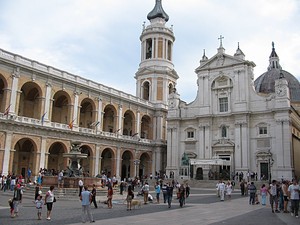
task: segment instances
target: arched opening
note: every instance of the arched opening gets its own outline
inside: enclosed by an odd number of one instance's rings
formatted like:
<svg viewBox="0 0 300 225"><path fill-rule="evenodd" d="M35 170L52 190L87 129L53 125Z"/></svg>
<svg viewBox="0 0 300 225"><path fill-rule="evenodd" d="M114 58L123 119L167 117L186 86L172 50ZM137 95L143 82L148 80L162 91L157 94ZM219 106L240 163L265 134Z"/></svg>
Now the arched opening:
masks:
<svg viewBox="0 0 300 225"><path fill-rule="evenodd" d="M18 115L21 116L38 119L42 118L41 117L41 91L38 85L32 82L27 82L22 86L21 91L19 104Z"/></svg>
<svg viewBox="0 0 300 225"><path fill-rule="evenodd" d="M58 173L58 171L65 170L67 166L67 158L64 158L62 154L66 152L66 148L65 145L59 142L56 142L52 144L49 149L48 162L48 171L51 171L52 176L53 175L57 175Z"/></svg>
<svg viewBox="0 0 300 225"><path fill-rule="evenodd" d="M152 139L151 119L150 117L145 115L145 116L142 117L141 124L141 138L150 139Z"/></svg>
<svg viewBox="0 0 300 225"><path fill-rule="evenodd" d="M92 155L92 151L90 147L86 145L82 145L84 146L81 146L81 153L86 154L87 154L87 158L82 159L80 160L80 164L82 168L83 174L83 176L88 176L92 175L93 168Z"/></svg>
<svg viewBox="0 0 300 225"><path fill-rule="evenodd" d="M12 168L12 172L16 175L20 175L21 174L24 178L27 174L26 171L30 168L35 176L37 174L36 161L36 146L34 142L30 139L26 138L23 138L16 143L15 148L14 146L15 151L13 154Z"/></svg>
<svg viewBox="0 0 300 225"><path fill-rule="evenodd" d="M53 100L53 105L51 121L54 122L66 124L68 124L71 122L70 119L71 112L70 111L70 99L66 92L62 91L59 91L54 95Z"/></svg>
<svg viewBox="0 0 300 225"><path fill-rule="evenodd" d="M113 164L112 160L114 159L114 152L109 148L105 148L107 149L104 149L101 155L101 174L105 173L108 178L112 176L114 171L113 170Z"/></svg>
<svg viewBox="0 0 300 225"><path fill-rule="evenodd" d="M124 115L123 126L123 135L129 135L131 136L135 133L134 126L135 128L134 123L134 115L132 111L128 110L127 110Z"/></svg>
<svg viewBox="0 0 300 225"><path fill-rule="evenodd" d="M149 177L149 176L151 172L151 161L150 157L147 153L143 153L140 158L140 161L138 174L140 178L145 177Z"/></svg>
<svg viewBox="0 0 300 225"><path fill-rule="evenodd" d="M146 100L149 100L150 94L150 85L148 81L147 81L143 83L143 93L142 98Z"/></svg>
<svg viewBox="0 0 300 225"><path fill-rule="evenodd" d="M152 39L147 39L146 42L146 59L151 59L152 57Z"/></svg>
<svg viewBox="0 0 300 225"><path fill-rule="evenodd" d="M112 132L110 133L116 132L116 128L115 130L116 124L116 120L115 118L116 112L115 108L111 105L107 105L104 110L103 121L103 131L108 132Z"/></svg>
<svg viewBox="0 0 300 225"><path fill-rule="evenodd" d="M90 99L87 98L83 100L81 104L80 113L79 126L81 127L90 128L92 123L94 122L95 118L95 114L94 110L95 108L93 101Z"/></svg>
<svg viewBox="0 0 300 225"><path fill-rule="evenodd" d="M122 156L122 167L121 178L122 180L127 179L130 177L131 177L132 163L132 161L133 157L131 152L129 151L125 151Z"/></svg>

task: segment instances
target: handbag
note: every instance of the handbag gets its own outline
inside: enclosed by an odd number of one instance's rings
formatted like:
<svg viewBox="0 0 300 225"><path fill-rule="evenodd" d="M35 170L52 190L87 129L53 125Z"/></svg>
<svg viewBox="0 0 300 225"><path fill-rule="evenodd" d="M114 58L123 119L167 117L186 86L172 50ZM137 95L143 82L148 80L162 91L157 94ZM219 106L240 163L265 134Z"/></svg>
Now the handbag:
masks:
<svg viewBox="0 0 300 225"><path fill-rule="evenodd" d="M54 196L53 202L56 202L56 198Z"/></svg>

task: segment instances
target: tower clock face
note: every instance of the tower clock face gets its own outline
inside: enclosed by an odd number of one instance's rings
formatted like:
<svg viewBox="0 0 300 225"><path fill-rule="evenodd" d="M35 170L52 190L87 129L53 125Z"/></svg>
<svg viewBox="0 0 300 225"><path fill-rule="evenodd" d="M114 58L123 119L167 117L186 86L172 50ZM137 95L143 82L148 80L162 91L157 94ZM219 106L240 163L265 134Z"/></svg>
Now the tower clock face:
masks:
<svg viewBox="0 0 300 225"><path fill-rule="evenodd" d="M276 91L277 96L281 97L286 95L286 88L281 86L279 86Z"/></svg>

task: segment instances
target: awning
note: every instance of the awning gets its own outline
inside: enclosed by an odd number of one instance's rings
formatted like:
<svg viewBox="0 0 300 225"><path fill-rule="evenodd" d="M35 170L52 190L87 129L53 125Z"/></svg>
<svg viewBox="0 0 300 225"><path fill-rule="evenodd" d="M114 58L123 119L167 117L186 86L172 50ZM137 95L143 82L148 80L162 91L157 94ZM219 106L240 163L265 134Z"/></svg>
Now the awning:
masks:
<svg viewBox="0 0 300 225"><path fill-rule="evenodd" d="M217 159L190 159L190 164L193 165L231 165L231 162L229 160Z"/></svg>

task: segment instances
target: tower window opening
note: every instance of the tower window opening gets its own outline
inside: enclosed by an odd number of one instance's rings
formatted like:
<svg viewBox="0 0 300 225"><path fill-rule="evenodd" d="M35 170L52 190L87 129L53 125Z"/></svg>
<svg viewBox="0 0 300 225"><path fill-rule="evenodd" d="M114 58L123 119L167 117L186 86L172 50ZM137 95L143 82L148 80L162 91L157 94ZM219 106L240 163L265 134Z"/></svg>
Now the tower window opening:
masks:
<svg viewBox="0 0 300 225"><path fill-rule="evenodd" d="M152 58L152 39L147 39L146 42L146 59L148 59Z"/></svg>
<svg viewBox="0 0 300 225"><path fill-rule="evenodd" d="M143 85L143 99L148 100L149 100L149 95L150 87L149 82L145 82Z"/></svg>
<svg viewBox="0 0 300 225"><path fill-rule="evenodd" d="M171 55L172 53L172 42L170 41L168 41L168 50L167 59L171 61L172 59Z"/></svg>

